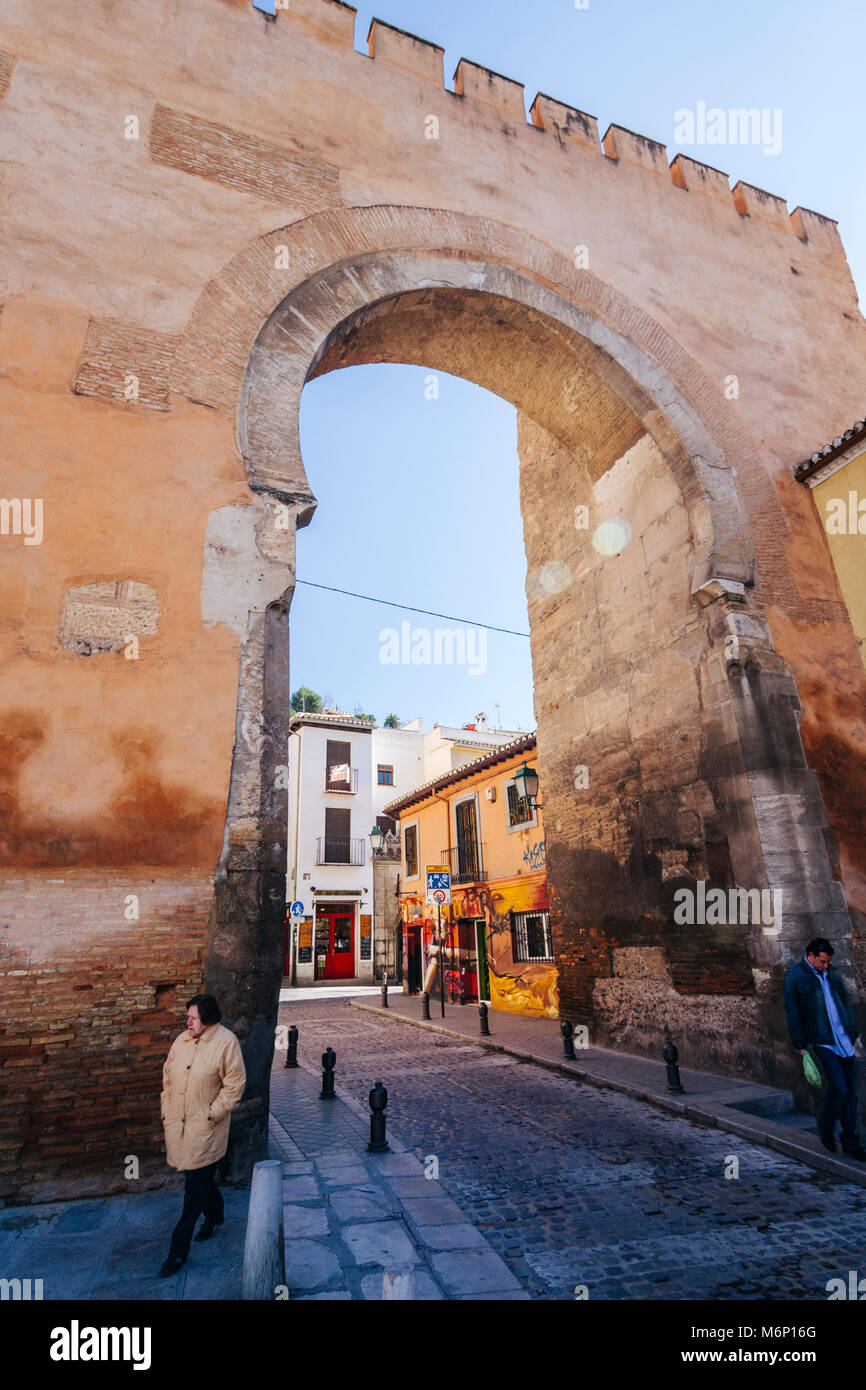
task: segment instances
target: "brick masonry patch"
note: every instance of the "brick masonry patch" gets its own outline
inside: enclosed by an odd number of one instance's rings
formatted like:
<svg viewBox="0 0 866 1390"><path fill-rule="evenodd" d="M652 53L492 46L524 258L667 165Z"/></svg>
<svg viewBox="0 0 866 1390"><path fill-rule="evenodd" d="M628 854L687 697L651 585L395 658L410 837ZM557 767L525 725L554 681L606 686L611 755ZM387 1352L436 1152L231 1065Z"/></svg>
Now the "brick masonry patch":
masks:
<svg viewBox="0 0 866 1390"><path fill-rule="evenodd" d="M75 393L163 410L169 409L169 380L177 339L172 336L110 320L93 319L89 322L74 388Z"/></svg>
<svg viewBox="0 0 866 1390"><path fill-rule="evenodd" d="M4 98L9 87L15 62L15 56L4 51L0 50L0 99Z"/></svg>
<svg viewBox="0 0 866 1390"><path fill-rule="evenodd" d="M230 128L157 104L151 128L150 153L155 161L216 182L225 187L263 198L272 203L310 211L339 205L339 177L337 169L321 162L302 159L280 147Z"/></svg>

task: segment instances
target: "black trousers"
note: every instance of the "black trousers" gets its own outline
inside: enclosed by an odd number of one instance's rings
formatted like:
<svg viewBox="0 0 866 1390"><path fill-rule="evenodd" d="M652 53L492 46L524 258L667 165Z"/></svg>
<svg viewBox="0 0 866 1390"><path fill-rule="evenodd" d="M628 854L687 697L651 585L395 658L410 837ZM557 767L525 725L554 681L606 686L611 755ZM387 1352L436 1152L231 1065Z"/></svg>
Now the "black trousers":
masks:
<svg viewBox="0 0 866 1390"><path fill-rule="evenodd" d="M818 1060L824 1081L818 1118L818 1127L826 1136L833 1137L837 1122L841 1121L841 1146L844 1151L850 1151L858 1147L860 1142L857 1132L857 1058L842 1058L823 1047L815 1046L811 1050Z"/></svg>
<svg viewBox="0 0 866 1390"><path fill-rule="evenodd" d="M218 1161L200 1168L185 1171L185 1184L184 1201L181 1216L172 1234L170 1252L170 1257L184 1257L188 1254L196 1222L201 1213L219 1223L223 1221L224 1205L222 1195L215 1181Z"/></svg>

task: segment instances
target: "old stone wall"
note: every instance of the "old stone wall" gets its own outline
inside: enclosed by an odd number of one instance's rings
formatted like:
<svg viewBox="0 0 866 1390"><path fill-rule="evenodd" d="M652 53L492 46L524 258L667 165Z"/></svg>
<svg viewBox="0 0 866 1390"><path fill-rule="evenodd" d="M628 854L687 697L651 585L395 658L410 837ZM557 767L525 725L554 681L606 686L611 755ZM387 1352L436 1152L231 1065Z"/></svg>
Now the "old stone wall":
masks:
<svg viewBox="0 0 866 1390"><path fill-rule="evenodd" d="M234 1127L239 1177L262 1150L280 963L286 801L275 772L284 760L287 631L296 526L308 524L316 503L297 439L299 395L309 375L356 361L419 361L476 379L520 408L541 775L552 796L547 835L566 997L620 1044L641 1048L663 1016L719 1066L777 1071L784 1063L771 998L798 931L824 921L847 961L851 924L865 920L863 670L812 501L791 477L791 465L863 412L865 328L835 223L678 156L669 167L663 145L613 126L601 141L594 118L539 94L527 116L522 85L462 61L452 91L444 87L441 48L375 22L363 53L354 48L355 11L335 0L295 0L272 21L241 0L84 1L71 7L6 0L0 20L0 151L5 189L0 374L5 498L41 505L40 539L19 527L1 535L0 860L16 944L3 966L4 1197L27 1200L102 1163L108 1185L133 1144L145 1167L159 1160L159 1061L203 972L243 1042L251 1085ZM798 886L802 903L780 938L680 937L663 925L671 886L695 873L742 886ZM575 505L628 520L634 542L600 564L574 528ZM95 1103L98 1071L126 1070L135 1104L111 1130ZM158 913L128 922L117 909L143 882L160 884ZM82 1145L60 1145L53 1115L72 1099ZM577 800L570 768L590 767L590 797Z"/></svg>

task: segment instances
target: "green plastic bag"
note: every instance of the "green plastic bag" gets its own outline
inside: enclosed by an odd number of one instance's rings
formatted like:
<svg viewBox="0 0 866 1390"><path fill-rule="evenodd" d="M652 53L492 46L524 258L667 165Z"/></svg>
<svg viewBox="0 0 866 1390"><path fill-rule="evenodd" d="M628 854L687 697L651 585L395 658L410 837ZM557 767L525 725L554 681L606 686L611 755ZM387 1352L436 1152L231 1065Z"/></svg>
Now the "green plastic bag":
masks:
<svg viewBox="0 0 866 1390"><path fill-rule="evenodd" d="M823 1080L820 1071L808 1050L803 1053L803 1067L805 1078L810 1085L817 1087L823 1086Z"/></svg>

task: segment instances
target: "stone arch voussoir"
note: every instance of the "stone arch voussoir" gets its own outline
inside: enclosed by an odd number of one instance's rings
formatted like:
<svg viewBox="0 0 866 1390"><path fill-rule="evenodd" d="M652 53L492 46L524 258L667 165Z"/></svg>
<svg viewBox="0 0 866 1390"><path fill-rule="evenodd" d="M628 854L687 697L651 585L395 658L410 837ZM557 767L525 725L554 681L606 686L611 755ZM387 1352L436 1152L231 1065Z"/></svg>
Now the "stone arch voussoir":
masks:
<svg viewBox="0 0 866 1390"><path fill-rule="evenodd" d="M736 478L764 471L759 451L729 402L694 359L638 305L537 238L506 224L436 209L383 206L345 209L312 216L261 236L237 255L207 286L180 341L171 386L186 397L231 412L238 421L238 441L253 490L270 494L297 507L302 524L316 504L303 467L298 434L299 401L306 379L343 324L386 299L437 285L502 295L544 316L554 332L582 337L608 359L612 387L642 406L644 423L668 456L693 517L699 548L692 585L709 595L735 592L754 581L754 550L750 527Z"/></svg>

